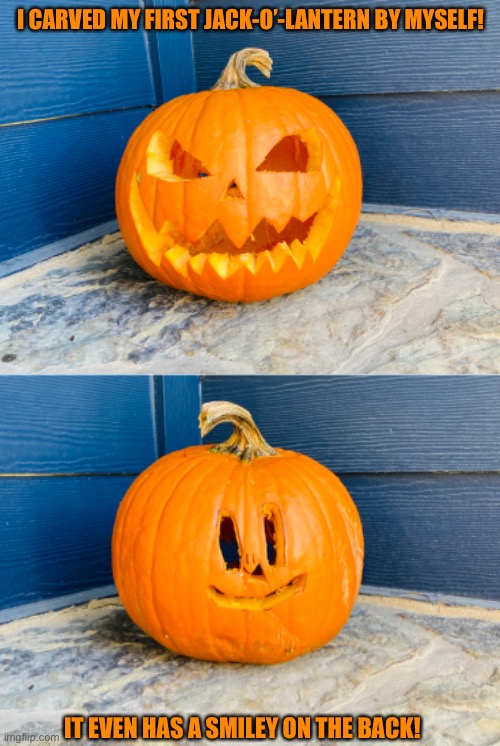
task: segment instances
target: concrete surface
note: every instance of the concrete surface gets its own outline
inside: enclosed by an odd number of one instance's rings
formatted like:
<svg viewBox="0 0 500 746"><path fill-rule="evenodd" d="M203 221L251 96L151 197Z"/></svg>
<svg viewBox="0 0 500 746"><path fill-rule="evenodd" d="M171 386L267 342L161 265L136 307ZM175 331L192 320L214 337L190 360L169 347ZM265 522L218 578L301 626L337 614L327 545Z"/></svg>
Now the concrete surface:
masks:
<svg viewBox="0 0 500 746"><path fill-rule="evenodd" d="M175 656L145 636L129 619L117 599L104 599L2 625L0 645L2 680L0 739L8 734L59 735L64 714L180 715L187 719L190 714L289 715L420 715L423 720L422 743L434 746L492 746L500 743L500 611L493 608L456 607L399 598L361 596L345 629L324 648L285 664L267 667L251 665L209 663ZM315 735L304 743L320 743ZM366 743L356 737L350 743ZM288 743L280 736L275 743ZM128 743L149 743L140 739Z"/></svg>
<svg viewBox="0 0 500 746"><path fill-rule="evenodd" d="M364 215L346 253L332 272L317 284L290 295L257 304L225 304L194 297L162 285L148 277L131 259L118 233L0 280L0 374L46 372L242 374L484 373L500 373L500 225L477 222L466 223L389 215Z"/></svg>

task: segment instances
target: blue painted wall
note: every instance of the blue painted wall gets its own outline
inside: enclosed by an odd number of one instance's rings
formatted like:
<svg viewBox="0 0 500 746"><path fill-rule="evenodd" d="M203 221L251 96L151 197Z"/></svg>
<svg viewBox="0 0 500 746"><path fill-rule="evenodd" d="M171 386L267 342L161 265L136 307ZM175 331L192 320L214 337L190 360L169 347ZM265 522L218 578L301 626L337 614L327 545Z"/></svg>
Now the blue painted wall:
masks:
<svg viewBox="0 0 500 746"><path fill-rule="evenodd" d="M0 542L2 548L2 571L0 575L0 618L3 610L98 588L112 583L110 555L111 532L118 504L136 475L165 452L198 442L199 383L197 378L100 377L2 377L0 381Z"/></svg>
<svg viewBox="0 0 500 746"><path fill-rule="evenodd" d="M119 161L131 133L153 108L170 98L193 89L194 84L190 36L177 32L162 34L142 31L48 32L16 31L13 7L0 10L0 153L2 173L0 184L0 261L4 261L114 220L114 182ZM107 10L117 5L110 0L98 4ZM43 7L60 7L58 0L48 0ZM164 0L154 0L145 4L159 6L167 4ZM126 7L142 7L144 3L134 0Z"/></svg>

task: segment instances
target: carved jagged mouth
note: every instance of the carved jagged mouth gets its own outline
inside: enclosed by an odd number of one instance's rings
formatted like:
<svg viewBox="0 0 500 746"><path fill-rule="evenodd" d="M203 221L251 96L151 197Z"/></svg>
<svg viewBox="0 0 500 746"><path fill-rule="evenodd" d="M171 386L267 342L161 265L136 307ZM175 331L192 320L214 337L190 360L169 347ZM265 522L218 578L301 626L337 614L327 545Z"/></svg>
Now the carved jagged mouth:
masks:
<svg viewBox="0 0 500 746"><path fill-rule="evenodd" d="M329 234L340 202L336 194L329 196L327 203L318 211L304 221L292 217L282 231L278 231L265 219L260 222L252 234L239 249L227 237L219 222L214 223L196 243L188 242L171 223L164 225L159 233L167 240L161 261L161 265L168 273L170 269L183 275L199 276L209 264L221 278L227 278L242 269L249 271L252 275L256 275L267 267L273 272L278 272L289 259L301 270L306 260L313 264L317 261Z"/></svg>
<svg viewBox="0 0 500 746"><path fill-rule="evenodd" d="M191 242L184 238L172 223L168 223L167 232L176 246L182 246L193 256L202 253L216 253L234 255L270 251L281 242L290 246L296 241L303 242L307 239L312 225L318 213L316 212L303 222L293 216L280 232L269 222L265 218L260 222L241 247L237 247L228 237L219 221L215 221L198 241Z"/></svg>
<svg viewBox="0 0 500 746"><path fill-rule="evenodd" d="M339 208L341 189L340 179L336 180L321 208L303 221L292 217L280 232L266 219L262 219L241 247L237 247L229 238L218 220L213 223L201 238L194 242L189 241L170 220L166 220L158 231L153 225L141 197L136 177L131 182L130 202L132 214L148 256L155 265L160 266L171 283L176 287L181 278L186 278L188 290L193 283L196 288L200 277L207 271L223 280L238 275L244 283L248 275L259 276L263 282L269 282L273 276L284 268L288 271L294 267L301 272L305 266L314 267L330 234Z"/></svg>
<svg viewBox="0 0 500 746"><path fill-rule="evenodd" d="M270 609L280 603L291 598L304 590L306 583L307 575L303 574L294 578L286 585L262 597L257 597L231 596L224 593L214 586L208 587L208 593L218 606L231 609L257 611Z"/></svg>

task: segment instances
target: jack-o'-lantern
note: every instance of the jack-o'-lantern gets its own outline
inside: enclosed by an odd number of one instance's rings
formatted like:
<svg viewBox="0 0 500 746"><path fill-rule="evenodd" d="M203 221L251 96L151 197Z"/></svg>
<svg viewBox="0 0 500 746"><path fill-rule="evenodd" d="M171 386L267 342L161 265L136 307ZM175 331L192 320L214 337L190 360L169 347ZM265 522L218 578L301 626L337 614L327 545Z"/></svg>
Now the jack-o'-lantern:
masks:
<svg viewBox="0 0 500 746"><path fill-rule="evenodd" d="M248 48L233 55L214 89L178 97L150 114L133 134L123 156L117 176L116 197L117 218L126 244L137 262L154 277L171 286L216 299L228 301L257 301L286 293L313 283L329 271L344 251L356 225L361 207L361 174L358 153L349 132L331 109L314 97L296 90L269 86L258 86L246 76L245 67L252 64L269 77L272 62L266 51Z"/></svg>
<svg viewBox="0 0 500 746"><path fill-rule="evenodd" d="M332 472L305 455L268 446L247 410L227 402L213 402L203 405L200 420L203 436L222 421L234 424L234 433L224 444L193 446L160 458L134 481L119 507L113 535L113 573L119 595L132 620L158 642L177 653L207 660L270 663L285 661L325 644L342 628L348 618L360 587L363 561L363 537L358 512L345 487Z"/></svg>

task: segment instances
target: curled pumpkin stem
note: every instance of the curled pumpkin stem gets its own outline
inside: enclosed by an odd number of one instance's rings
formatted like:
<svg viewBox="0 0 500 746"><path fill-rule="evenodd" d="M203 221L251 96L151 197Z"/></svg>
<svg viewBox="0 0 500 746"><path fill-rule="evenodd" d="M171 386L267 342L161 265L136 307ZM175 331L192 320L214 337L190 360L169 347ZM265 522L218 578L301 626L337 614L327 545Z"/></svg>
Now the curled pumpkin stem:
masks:
<svg viewBox="0 0 500 746"><path fill-rule="evenodd" d="M237 456L241 461L248 462L263 456L274 456L278 455L277 451L266 442L253 420L251 414L245 409L235 404L224 401L207 402L202 406L199 419L201 433L204 438L213 428L222 423L228 422L233 425L234 431L228 440L221 444L213 446L210 450L217 453L224 453Z"/></svg>
<svg viewBox="0 0 500 746"><path fill-rule="evenodd" d="M257 68L265 77L270 78L272 67L272 59L267 51L257 48L246 48L233 54L230 58L225 68L217 82L211 90L225 90L241 88L258 87L258 84L251 80L246 73L246 67L251 65Z"/></svg>

